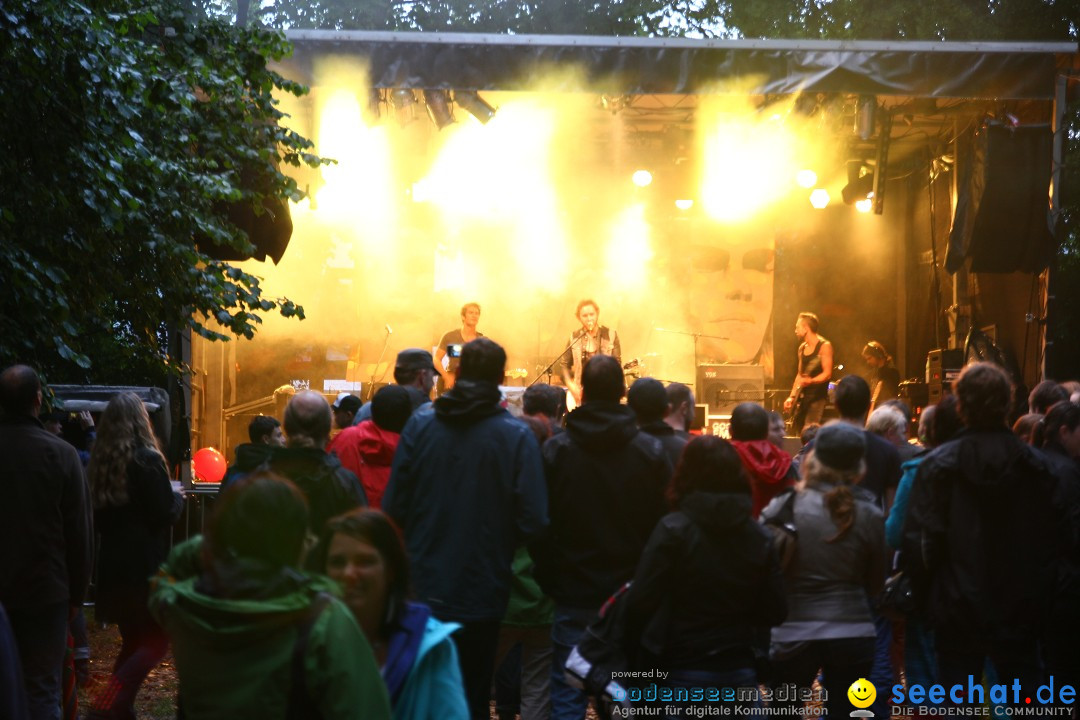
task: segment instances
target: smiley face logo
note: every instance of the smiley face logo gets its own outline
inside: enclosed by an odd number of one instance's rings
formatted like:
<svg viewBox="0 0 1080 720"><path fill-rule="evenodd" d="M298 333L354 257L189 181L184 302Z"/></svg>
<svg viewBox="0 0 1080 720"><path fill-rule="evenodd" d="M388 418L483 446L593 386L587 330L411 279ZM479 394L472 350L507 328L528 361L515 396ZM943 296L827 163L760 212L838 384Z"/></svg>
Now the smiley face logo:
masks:
<svg viewBox="0 0 1080 720"><path fill-rule="evenodd" d="M847 695L849 700L854 707L864 709L870 706L876 700L876 689L874 685L864 678L860 678L849 687Z"/></svg>

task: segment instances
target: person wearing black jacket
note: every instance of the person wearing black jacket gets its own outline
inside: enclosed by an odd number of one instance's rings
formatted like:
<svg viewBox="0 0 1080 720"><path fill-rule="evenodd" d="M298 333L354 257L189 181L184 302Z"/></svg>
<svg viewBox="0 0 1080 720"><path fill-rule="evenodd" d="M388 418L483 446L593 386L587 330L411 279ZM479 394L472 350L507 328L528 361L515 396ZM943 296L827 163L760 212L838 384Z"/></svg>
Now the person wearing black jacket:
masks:
<svg viewBox="0 0 1080 720"><path fill-rule="evenodd" d="M1042 678L1037 644L1048 620L1065 544L1064 524L1054 503L1056 481L1047 458L1015 436L1005 424L1013 392L1006 372L987 362L967 366L954 385L959 413L967 429L928 454L920 466L912 490L904 529L903 550L918 602L936 635L940 682L947 687L981 675L985 658L990 657L1000 677L1019 680L1022 697L1032 697Z"/></svg>
<svg viewBox="0 0 1080 720"><path fill-rule="evenodd" d="M416 411L402 430L381 508L401 527L411 562L411 577L417 600L429 606L439 620L463 625L455 636L471 716L476 720L489 718L489 697L499 630L509 598L515 548L540 536L547 526L547 500L543 480L539 446L533 432L503 409L498 384L505 374L506 352L492 340L481 337L464 345L454 387L433 403L433 409Z"/></svg>
<svg viewBox="0 0 1080 720"><path fill-rule="evenodd" d="M568 720L585 717L587 697L567 684L562 667L603 602L633 575L644 546L665 509L663 493L672 469L659 440L639 431L632 409L618 402L626 392L622 368L614 357L600 354L590 358L583 371L583 405L568 415L566 432L547 441L542 448L549 500L550 530L547 542L531 550L536 564L536 577L543 590L557 602L553 625L552 720Z"/></svg>
<svg viewBox="0 0 1080 720"><path fill-rule="evenodd" d="M681 463L668 487L667 496L673 510L657 524L643 552L627 596L628 637L642 637L643 648L655 659L655 666L668 672L667 684L672 687L757 687L756 657L766 649L760 632L785 621L787 610L783 576L770 533L751 518L751 490L737 452L729 442L713 435L694 438L686 447ZM652 625L649 620L654 617L666 619Z"/></svg>
<svg viewBox="0 0 1080 720"><path fill-rule="evenodd" d="M31 718L60 718L61 675L69 613L82 605L92 567L92 524L82 464L74 447L45 430L38 418L42 403L41 383L36 372L28 366L18 365L6 368L0 376L0 483L4 498L0 505L0 602L8 612L21 664Z"/></svg>

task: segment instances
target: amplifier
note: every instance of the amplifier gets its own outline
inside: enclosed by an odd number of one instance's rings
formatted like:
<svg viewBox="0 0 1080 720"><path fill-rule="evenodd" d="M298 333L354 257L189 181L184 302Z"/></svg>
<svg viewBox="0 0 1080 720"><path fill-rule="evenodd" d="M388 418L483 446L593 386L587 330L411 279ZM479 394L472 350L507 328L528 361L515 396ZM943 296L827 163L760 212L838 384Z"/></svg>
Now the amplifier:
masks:
<svg viewBox="0 0 1080 720"><path fill-rule="evenodd" d="M707 404L707 415L730 415L735 406L743 402L751 402L763 404L765 400L764 369L758 365L702 364L697 367L697 397L699 402Z"/></svg>

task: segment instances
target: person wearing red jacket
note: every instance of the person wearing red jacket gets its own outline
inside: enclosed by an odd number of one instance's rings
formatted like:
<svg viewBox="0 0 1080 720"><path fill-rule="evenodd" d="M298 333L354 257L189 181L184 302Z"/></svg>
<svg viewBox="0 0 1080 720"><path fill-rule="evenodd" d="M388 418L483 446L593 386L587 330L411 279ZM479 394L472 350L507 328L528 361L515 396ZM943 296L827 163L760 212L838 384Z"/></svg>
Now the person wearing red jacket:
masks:
<svg viewBox="0 0 1080 720"><path fill-rule="evenodd" d="M752 495L751 515L756 518L771 499L793 485L798 479L797 471L793 468L791 456L768 440L769 426L769 414L761 406L748 402L739 404L732 412L731 421L732 444L738 453L749 478Z"/></svg>
<svg viewBox="0 0 1080 720"><path fill-rule="evenodd" d="M389 479L392 462L399 440L401 431L412 412L411 398L403 386L388 385L377 391L371 403L372 419L347 427L334 438L328 447L328 451L335 453L343 466L357 475L361 482L371 508L380 510L383 495Z"/></svg>

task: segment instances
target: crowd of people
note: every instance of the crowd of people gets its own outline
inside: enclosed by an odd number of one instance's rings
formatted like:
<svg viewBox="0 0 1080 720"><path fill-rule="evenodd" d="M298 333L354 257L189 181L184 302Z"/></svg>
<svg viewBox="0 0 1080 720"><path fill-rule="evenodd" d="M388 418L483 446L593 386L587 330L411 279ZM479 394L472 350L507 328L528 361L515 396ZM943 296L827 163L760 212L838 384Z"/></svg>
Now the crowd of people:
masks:
<svg viewBox="0 0 1080 720"><path fill-rule="evenodd" d="M504 718L582 720L591 698L564 670L603 605L625 585L624 635L636 644L631 668L677 695L661 711L675 718L727 700L693 689L795 687L806 693L739 695L741 702L791 707L813 699L834 715L848 711L847 687L862 678L878 688L873 713L886 718L893 685L1017 683L1027 698L1052 675L1058 688L1080 682L1080 396L1068 384L1041 383L1014 433L1011 381L1002 369L984 362L967 366L943 400L914 419L909 408L853 374L836 382L831 399L840 418L802 427L802 448L794 457L783 448L783 418L745 402L731 412L731 439L690 434L695 400L689 387L641 377L627 389L621 361L599 349L578 367L580 406L566 414L566 389L536 383L523 394L523 418L510 414L500 391L507 355L497 343L477 333L445 343L461 346L444 394L429 400L437 372L431 353L411 348L398 355L395 379L365 404L345 393L331 404L317 392L299 392L290 399L282 421L257 416L227 473L206 532L169 549L168 531L182 508L142 402L132 393L116 395L100 419L89 463L41 424L42 388L34 369L18 365L0 373L0 482L7 492L0 510L0 718L61 718L61 676L70 618L85 598L98 533L95 619L118 623L123 645L109 681L94 695L88 718L132 718L140 684L171 646L179 678L177 713L187 720L238 718ZM901 578L912 588L909 604L887 606L883 588ZM809 337L813 317L796 326Z"/></svg>

